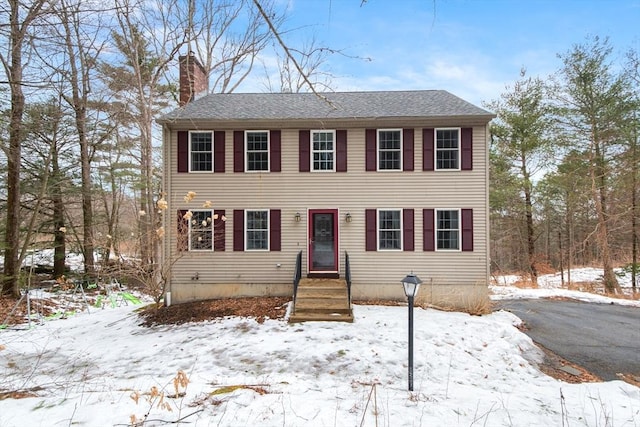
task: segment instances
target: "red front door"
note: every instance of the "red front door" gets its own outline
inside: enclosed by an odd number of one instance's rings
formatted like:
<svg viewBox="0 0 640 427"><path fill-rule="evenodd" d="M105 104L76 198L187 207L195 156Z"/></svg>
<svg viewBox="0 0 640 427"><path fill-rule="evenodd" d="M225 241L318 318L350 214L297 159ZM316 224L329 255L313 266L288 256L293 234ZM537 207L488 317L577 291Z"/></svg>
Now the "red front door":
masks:
<svg viewBox="0 0 640 427"><path fill-rule="evenodd" d="M338 273L338 209L314 209L309 211L309 228L308 232L309 244L309 273Z"/></svg>

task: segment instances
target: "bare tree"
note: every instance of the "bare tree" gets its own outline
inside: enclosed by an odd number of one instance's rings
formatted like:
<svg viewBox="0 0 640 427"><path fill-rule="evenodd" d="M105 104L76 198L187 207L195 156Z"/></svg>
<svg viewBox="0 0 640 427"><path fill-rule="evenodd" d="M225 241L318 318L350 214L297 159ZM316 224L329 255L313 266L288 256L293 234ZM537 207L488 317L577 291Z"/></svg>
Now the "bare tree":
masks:
<svg viewBox="0 0 640 427"><path fill-rule="evenodd" d="M188 47L196 56L210 77L210 91L218 93L229 93L234 91L252 72L256 59L273 38L272 28L277 29L284 22L285 14L277 12L274 0L266 0L256 8L252 0L189 0L189 6L184 17L189 23L188 30L189 34Z"/></svg>
<svg viewBox="0 0 640 427"><path fill-rule="evenodd" d="M185 43L188 23L180 18L181 10L179 1L144 3L126 0L118 0L116 15L117 25L110 33L119 59L101 62L101 70L104 80L114 95L113 112L116 116L120 126L128 130L129 135L125 137L124 132L120 132L120 137L133 141L131 154L139 162L138 201L139 199L138 230L141 263L151 270L157 262L158 249L154 231L159 222L154 202L159 192L158 160L155 155L154 140L154 118L167 106L171 86L164 84L169 63L174 61L180 49Z"/></svg>
<svg viewBox="0 0 640 427"><path fill-rule="evenodd" d="M106 136L97 133L98 117L95 81L97 61L101 54L104 46L104 34L103 23L99 17L106 9L97 10L95 4L88 5L80 0L60 0L54 6L55 20L52 24L51 41L48 46L49 51L42 52L41 55L53 74L59 82L59 94L72 111L77 137L81 178L82 220L82 250L84 261L84 270L86 274L93 275L95 268L94 253L95 249L94 212L92 162L96 147ZM90 25L85 24L91 15Z"/></svg>
<svg viewBox="0 0 640 427"><path fill-rule="evenodd" d="M20 237L19 230L21 217L20 212L20 180L21 146L23 138L23 119L25 104L23 87L26 83L23 78L24 70L23 51L29 48L31 26L46 12L47 0L34 0L25 5L21 0L7 0L8 10L3 10L9 17L8 33L2 35L7 38L7 50L0 53L0 61L4 68L9 84L11 95L11 107L9 127L9 146L5 153L7 158L7 200L4 263L2 290L3 295L19 296L20 292L18 278L20 263L19 259Z"/></svg>
<svg viewBox="0 0 640 427"><path fill-rule="evenodd" d="M311 90L306 82L310 82L319 92L330 91L332 86L332 75L327 71L323 70L328 58L331 53L336 53L336 51L320 46L315 38L310 39L312 40L303 45L301 50L290 48L291 55L298 57L297 61L304 76L293 63L291 56L279 53L277 54L278 62L278 80L277 85L271 81L269 72L265 69L266 79L266 87L269 92L298 93Z"/></svg>

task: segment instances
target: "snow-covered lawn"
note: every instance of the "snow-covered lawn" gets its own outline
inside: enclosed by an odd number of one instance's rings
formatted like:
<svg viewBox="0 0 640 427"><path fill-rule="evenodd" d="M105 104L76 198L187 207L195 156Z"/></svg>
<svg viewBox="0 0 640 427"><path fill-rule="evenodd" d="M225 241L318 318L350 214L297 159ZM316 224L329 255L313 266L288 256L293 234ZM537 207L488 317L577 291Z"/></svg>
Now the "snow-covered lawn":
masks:
<svg viewBox="0 0 640 427"><path fill-rule="evenodd" d="M227 318L219 321L175 326L143 327L134 311L138 306L130 305L81 313L64 320L47 321L28 330L0 330L0 392L11 390L30 392L33 397L0 399L0 426L97 426L130 425L131 421L147 419L146 425L162 425L182 419L181 425L214 426L640 426L640 388L621 381L569 384L543 375L534 364L542 356L529 338L514 326L520 322L512 313L498 312L482 317L415 308L414 393L407 390L407 307L354 306L354 324L320 322L289 325L283 321L268 320L261 324L247 318Z"/></svg>

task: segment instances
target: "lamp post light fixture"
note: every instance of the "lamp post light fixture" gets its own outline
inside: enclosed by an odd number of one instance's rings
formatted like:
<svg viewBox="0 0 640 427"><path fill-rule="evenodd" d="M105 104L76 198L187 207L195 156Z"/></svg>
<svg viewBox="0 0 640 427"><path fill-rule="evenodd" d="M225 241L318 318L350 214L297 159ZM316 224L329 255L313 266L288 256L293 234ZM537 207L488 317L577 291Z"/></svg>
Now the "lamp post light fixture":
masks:
<svg viewBox="0 0 640 427"><path fill-rule="evenodd" d="M411 273L401 280L403 285L404 291L408 299L408 342L409 346L408 355L408 390L413 392L413 314L414 298L418 293L419 287L422 282L421 279L412 273Z"/></svg>

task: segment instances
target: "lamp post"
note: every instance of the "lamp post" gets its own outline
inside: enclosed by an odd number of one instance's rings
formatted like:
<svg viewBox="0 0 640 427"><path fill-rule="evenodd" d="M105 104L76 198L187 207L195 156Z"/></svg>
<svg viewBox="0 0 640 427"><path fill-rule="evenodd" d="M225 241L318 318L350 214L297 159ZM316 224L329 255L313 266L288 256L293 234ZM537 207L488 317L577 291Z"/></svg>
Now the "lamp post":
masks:
<svg viewBox="0 0 640 427"><path fill-rule="evenodd" d="M409 345L408 356L408 390L413 392L413 313L414 297L417 295L419 287L422 282L421 279L412 273L410 273L401 281L403 285L404 291L408 299L408 341Z"/></svg>

